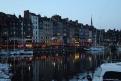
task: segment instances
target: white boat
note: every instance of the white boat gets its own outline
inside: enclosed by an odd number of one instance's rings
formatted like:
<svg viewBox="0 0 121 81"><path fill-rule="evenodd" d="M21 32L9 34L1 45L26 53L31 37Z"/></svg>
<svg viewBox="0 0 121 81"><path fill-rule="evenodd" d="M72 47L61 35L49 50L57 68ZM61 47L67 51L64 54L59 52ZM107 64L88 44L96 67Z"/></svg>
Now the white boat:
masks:
<svg viewBox="0 0 121 81"><path fill-rule="evenodd" d="M93 46L92 46L86 50L91 51L104 51L105 49L105 48L101 43L100 37L98 40L99 40L99 43L97 43L97 32L96 30L95 38ZM101 35L101 31L99 34L99 38Z"/></svg>
<svg viewBox="0 0 121 81"><path fill-rule="evenodd" d="M0 78L0 81L11 81L11 79L8 79Z"/></svg>
<svg viewBox="0 0 121 81"><path fill-rule="evenodd" d="M12 75L11 71L10 73L11 68L10 70L11 66L9 64L5 63L0 63L0 81L11 81L11 79L10 79Z"/></svg>
<svg viewBox="0 0 121 81"><path fill-rule="evenodd" d="M6 73L9 72L10 68L10 65L6 63L0 63L0 70L6 72Z"/></svg>
<svg viewBox="0 0 121 81"><path fill-rule="evenodd" d="M2 71L0 69L0 80L1 78L8 79L9 79L9 76Z"/></svg>
<svg viewBox="0 0 121 81"><path fill-rule="evenodd" d="M117 47L117 51L121 52L121 46L119 47Z"/></svg>
<svg viewBox="0 0 121 81"><path fill-rule="evenodd" d="M105 49L105 47L103 46L92 46L94 47L90 47L90 48L86 50L91 51L104 51Z"/></svg>
<svg viewBox="0 0 121 81"><path fill-rule="evenodd" d="M12 50L14 51L10 51L10 55L15 55L13 56L17 55L15 56L20 55L33 55L33 50Z"/></svg>
<svg viewBox="0 0 121 81"><path fill-rule="evenodd" d="M95 72L94 71L93 80L91 81L121 81L121 62L117 63L105 63L101 65L101 66L97 68Z"/></svg>

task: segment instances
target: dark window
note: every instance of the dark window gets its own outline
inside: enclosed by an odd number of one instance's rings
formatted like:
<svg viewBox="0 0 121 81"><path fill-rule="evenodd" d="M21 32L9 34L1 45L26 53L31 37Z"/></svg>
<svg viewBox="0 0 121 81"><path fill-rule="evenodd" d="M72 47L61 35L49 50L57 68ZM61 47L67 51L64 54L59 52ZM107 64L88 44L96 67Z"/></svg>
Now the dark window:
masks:
<svg viewBox="0 0 121 81"><path fill-rule="evenodd" d="M110 72L106 72L103 77L103 81L121 81L121 72L117 72L109 71Z"/></svg>

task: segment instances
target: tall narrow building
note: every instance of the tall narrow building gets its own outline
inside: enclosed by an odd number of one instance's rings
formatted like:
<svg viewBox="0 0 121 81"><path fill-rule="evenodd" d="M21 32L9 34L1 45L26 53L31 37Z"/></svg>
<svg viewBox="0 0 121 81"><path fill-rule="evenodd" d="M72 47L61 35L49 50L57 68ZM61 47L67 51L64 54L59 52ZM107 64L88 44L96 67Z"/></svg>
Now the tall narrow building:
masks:
<svg viewBox="0 0 121 81"><path fill-rule="evenodd" d="M25 17L27 24L26 22L27 26L26 27L27 31L26 29L26 35L28 36L25 36L31 38L31 39L33 43L39 43L40 42L39 31L39 21L40 15L37 15L34 13L29 12L29 10L25 10L27 11L24 11L24 19Z"/></svg>

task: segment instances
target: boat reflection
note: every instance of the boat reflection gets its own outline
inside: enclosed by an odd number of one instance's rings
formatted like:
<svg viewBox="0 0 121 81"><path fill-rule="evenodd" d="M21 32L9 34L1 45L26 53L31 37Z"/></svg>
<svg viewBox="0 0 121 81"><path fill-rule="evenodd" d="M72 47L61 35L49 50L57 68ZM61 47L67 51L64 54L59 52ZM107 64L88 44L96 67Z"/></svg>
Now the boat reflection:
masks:
<svg viewBox="0 0 121 81"><path fill-rule="evenodd" d="M12 57L8 59L9 63L12 64L12 70L13 74L12 81L46 81L74 81L81 80L85 74L86 75L88 73L93 73L96 68L101 65L104 61L105 60L117 59L121 59L121 53L117 52L113 52L113 53L109 51L99 52L81 52L75 51L77 52L70 53L70 52L63 54L58 53L58 52L51 54L49 53L48 55L47 53L45 54L36 55L32 57L18 57L12 58ZM4 59L6 59L5 57Z"/></svg>

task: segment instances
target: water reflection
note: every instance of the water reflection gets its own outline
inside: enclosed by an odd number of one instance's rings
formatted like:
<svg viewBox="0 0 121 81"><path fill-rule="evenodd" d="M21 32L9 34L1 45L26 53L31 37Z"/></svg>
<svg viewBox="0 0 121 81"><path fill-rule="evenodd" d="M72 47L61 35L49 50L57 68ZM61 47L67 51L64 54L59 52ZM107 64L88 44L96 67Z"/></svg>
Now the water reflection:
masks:
<svg viewBox="0 0 121 81"><path fill-rule="evenodd" d="M90 71L92 74L96 67L97 67L101 64L108 59L108 60L115 59L120 60L121 58L121 53L119 52L112 52L108 51L98 52L81 52L75 51L77 52L62 54L60 54L56 52L55 54L43 54L32 57L20 58L21 57L13 58L9 58L8 61L11 65L12 63L12 70L13 74L12 81L53 81L76 81L82 78L81 76L85 75L85 73L89 73Z"/></svg>

